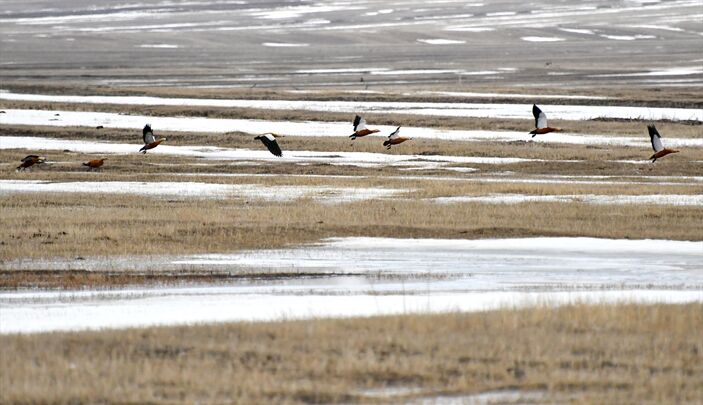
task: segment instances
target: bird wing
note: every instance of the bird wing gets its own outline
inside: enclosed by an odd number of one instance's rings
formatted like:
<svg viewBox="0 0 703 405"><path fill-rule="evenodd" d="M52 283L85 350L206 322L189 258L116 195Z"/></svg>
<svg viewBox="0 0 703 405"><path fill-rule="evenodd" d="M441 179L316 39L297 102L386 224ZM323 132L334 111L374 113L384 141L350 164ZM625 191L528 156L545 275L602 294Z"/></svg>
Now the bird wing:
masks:
<svg viewBox="0 0 703 405"><path fill-rule="evenodd" d="M395 131L391 133L388 137L389 141L391 139L395 139L399 137L400 126Z"/></svg>
<svg viewBox="0 0 703 405"><path fill-rule="evenodd" d="M282 156L282 152L274 136L270 134L266 134L260 138L262 142L273 155L280 157Z"/></svg>
<svg viewBox="0 0 703 405"><path fill-rule="evenodd" d="M366 122L364 118L358 115L357 114L354 120L354 130L355 132L361 130L366 129Z"/></svg>
<svg viewBox="0 0 703 405"><path fill-rule="evenodd" d="M539 108L535 105L533 103L533 110L532 108L533 115L535 119L535 127L538 128L545 128L548 126L547 123L547 118L545 113Z"/></svg>
<svg viewBox="0 0 703 405"><path fill-rule="evenodd" d="M21 160L22 163L35 160L39 158L39 156L37 155L29 155L27 156Z"/></svg>
<svg viewBox="0 0 703 405"><path fill-rule="evenodd" d="M648 128L649 133L653 150L656 152L658 152L664 149L662 144L661 141L661 137L656 128L654 125L649 125Z"/></svg>
<svg viewBox="0 0 703 405"><path fill-rule="evenodd" d="M145 144L149 144L152 143L156 141L156 139L151 128L149 124L147 124L143 129L143 140Z"/></svg>

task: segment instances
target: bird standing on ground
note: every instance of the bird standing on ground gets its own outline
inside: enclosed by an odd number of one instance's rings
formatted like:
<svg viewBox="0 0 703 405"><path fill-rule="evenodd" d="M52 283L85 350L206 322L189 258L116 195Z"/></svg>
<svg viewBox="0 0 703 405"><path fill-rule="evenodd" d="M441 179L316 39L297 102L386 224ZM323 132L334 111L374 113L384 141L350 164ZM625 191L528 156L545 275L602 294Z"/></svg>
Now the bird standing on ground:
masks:
<svg viewBox="0 0 703 405"><path fill-rule="evenodd" d="M253 138L256 140L260 140L267 148L273 155L280 157L282 156L282 152L277 142L276 138L282 136L272 133L265 133Z"/></svg>
<svg viewBox="0 0 703 405"><path fill-rule="evenodd" d="M655 153L648 159L652 159L652 164L658 159L672 153L677 153L680 151L664 148L661 142L661 137L654 125L648 125L648 129L653 150Z"/></svg>
<svg viewBox="0 0 703 405"><path fill-rule="evenodd" d="M544 134L552 132L559 132L563 130L561 128L553 127L549 127L547 123L547 118L545 113L539 108L534 104L533 105L532 111L535 119L535 125L536 129L530 132L533 138L537 135Z"/></svg>
<svg viewBox="0 0 703 405"><path fill-rule="evenodd" d="M400 127L397 127L397 129L389 135L387 140L382 145L387 147L387 149L391 149L391 145L396 145L411 139L413 138L409 137L402 137L399 135Z"/></svg>
<svg viewBox="0 0 703 405"><path fill-rule="evenodd" d="M371 134L379 132L378 129L371 130L366 128L366 123L365 119L358 115L356 115L353 123L353 127L354 133L348 137L354 140L358 137L362 137Z"/></svg>
<svg viewBox="0 0 703 405"><path fill-rule="evenodd" d="M35 155L29 155L27 156L21 160L21 164L16 168L17 171L21 170L23 171L28 168L36 164L43 163L46 161L46 158L41 156Z"/></svg>
<svg viewBox="0 0 703 405"><path fill-rule="evenodd" d="M157 139L154 135L149 123L148 125L147 123L143 129L143 140L145 144L139 151L146 154L147 150L152 149L156 147L164 141L166 141L166 137L161 137Z"/></svg>
<svg viewBox="0 0 703 405"><path fill-rule="evenodd" d="M104 165L104 161L108 158L104 158L100 159L95 159L83 164L83 166L87 166L88 170L92 171L93 169L97 169Z"/></svg>

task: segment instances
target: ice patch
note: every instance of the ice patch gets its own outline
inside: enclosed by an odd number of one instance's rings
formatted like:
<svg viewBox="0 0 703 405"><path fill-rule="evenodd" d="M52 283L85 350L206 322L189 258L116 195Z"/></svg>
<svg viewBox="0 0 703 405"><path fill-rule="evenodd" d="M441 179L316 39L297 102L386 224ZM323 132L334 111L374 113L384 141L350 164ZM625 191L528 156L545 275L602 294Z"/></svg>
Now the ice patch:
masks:
<svg viewBox="0 0 703 405"><path fill-rule="evenodd" d="M120 181L100 182L83 181L79 182L52 182L37 180L0 180L0 195L7 195L19 193L57 193L106 194L129 194L163 198L192 199L233 199L254 200L274 202L283 202L306 198L325 203L342 203L391 197L407 190L376 188L349 187L299 186L269 186L253 184L227 184L192 182L124 182Z"/></svg>
<svg viewBox="0 0 703 405"><path fill-rule="evenodd" d="M602 34L604 35L600 35L601 37L613 40L626 41L632 41L640 39L653 39L657 38L656 36L652 35L636 35L632 36L628 35L608 35Z"/></svg>
<svg viewBox="0 0 703 405"><path fill-rule="evenodd" d="M610 205L650 204L659 205L692 206L703 206L703 195L668 195L664 194L646 195L602 195L586 194L564 195L536 195L514 194L492 194L480 196L462 196L440 197L430 199L435 202L442 204L465 203L506 204L515 204L533 202L563 202L572 203L577 202L593 204Z"/></svg>
<svg viewBox="0 0 703 405"><path fill-rule="evenodd" d="M476 33L481 32L488 32L495 31L495 29L490 27L483 27L463 26L453 26L445 28L445 31L468 32L472 32Z"/></svg>
<svg viewBox="0 0 703 405"><path fill-rule="evenodd" d="M461 40L439 39L418 39L417 42L433 45L446 45L459 44L463 44L466 42Z"/></svg>
<svg viewBox="0 0 703 405"><path fill-rule="evenodd" d="M682 76L702 74L703 72L703 67L695 66L697 67L679 67L663 69L653 70L646 72L626 73L593 75L588 77L628 77L651 76Z"/></svg>
<svg viewBox="0 0 703 405"><path fill-rule="evenodd" d="M85 96L25 94L0 91L0 100L38 101L51 102L139 105L207 106L212 107L247 108L285 110L296 110L357 113L363 112L386 113L407 113L427 115L502 118L519 118L533 121L531 110L532 104L480 103L463 103L338 101L270 100L170 98L133 96ZM662 119L703 121L703 109L633 107L619 106L547 105L539 105L551 119L578 120L586 120L600 117L607 118L662 120ZM475 72L468 72L461 70L409 70L405 71L371 70L371 74L381 75L410 74L443 74L494 73L497 71ZM686 75L703 73L703 68L699 67L675 68L633 74L650 76L673 75ZM0 116L0 123L10 123L10 118ZM614 75L596 75L592 77L608 77ZM12 110L18 113L25 110ZM84 114L98 114L88 112Z"/></svg>
<svg viewBox="0 0 703 405"><path fill-rule="evenodd" d="M143 48L154 48L173 49L181 47L179 45L169 44L141 44L143 45L139 45L136 47Z"/></svg>
<svg viewBox="0 0 703 405"><path fill-rule="evenodd" d="M269 42L262 43L262 46L269 47L306 47L310 45L306 43L284 43L270 42Z"/></svg>
<svg viewBox="0 0 703 405"><path fill-rule="evenodd" d="M533 42L560 42L565 40L564 38L554 37L547 37L529 36L525 36L527 37L522 37L520 38L524 41Z"/></svg>
<svg viewBox="0 0 703 405"><path fill-rule="evenodd" d="M588 35L594 35L595 33L593 30L587 29L564 28L559 28L560 30L565 32L581 34Z"/></svg>
<svg viewBox="0 0 703 405"><path fill-rule="evenodd" d="M558 305L577 302L595 303L654 302L674 303L703 302L703 273L699 270L703 257L703 242L655 240L620 240L585 238L539 238L471 240L367 238L334 238L298 248L168 257L144 257L151 269L174 265L182 268L223 269L234 273L248 270L301 272L308 270L338 274L315 278L294 278L256 283L243 282L229 285L133 288L104 290L0 292L0 333L23 333L236 321L250 321L460 311L474 311L535 305ZM72 268L94 262L105 264L110 258L85 258ZM35 269L38 265L30 260L22 263ZM133 257L131 262L142 263L142 257ZM0 266L12 265L3 261Z"/></svg>

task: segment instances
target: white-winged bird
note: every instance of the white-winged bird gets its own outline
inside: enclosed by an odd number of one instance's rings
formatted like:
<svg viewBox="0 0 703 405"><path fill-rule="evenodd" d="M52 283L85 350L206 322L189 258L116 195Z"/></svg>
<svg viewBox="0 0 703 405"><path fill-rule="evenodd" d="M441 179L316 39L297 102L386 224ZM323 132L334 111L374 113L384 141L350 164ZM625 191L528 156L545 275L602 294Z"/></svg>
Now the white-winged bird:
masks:
<svg viewBox="0 0 703 405"><path fill-rule="evenodd" d="M353 140L359 137L367 136L367 135L379 132L378 129L371 130L366 127L366 122L364 118L356 114L353 124L353 128L354 132L352 135L348 136Z"/></svg>
<svg viewBox="0 0 703 405"><path fill-rule="evenodd" d="M272 133L266 133L253 138L261 141L273 155L280 157L282 156L282 152L276 140L277 135Z"/></svg>
<svg viewBox="0 0 703 405"><path fill-rule="evenodd" d="M384 141L383 145L387 147L387 149L391 149L391 145L396 145L411 139L413 138L409 137L402 137L399 135L400 127L397 127L397 129L389 135L387 140L385 141Z"/></svg>
<svg viewBox="0 0 703 405"><path fill-rule="evenodd" d="M164 141L166 141L166 137L161 137L157 139L154 135L152 130L150 124L146 124L143 130L143 140L145 144L139 151L143 153L147 153L147 150L152 149L156 147Z"/></svg>
<svg viewBox="0 0 703 405"><path fill-rule="evenodd" d="M561 128L553 127L549 127L547 123L547 119L546 115L540 108L533 104L532 112L535 119L535 127L537 128L529 133L534 137L540 134L544 134L552 132L559 132L563 130Z"/></svg>
<svg viewBox="0 0 703 405"><path fill-rule="evenodd" d="M650 157L653 163L658 159L672 153L677 153L680 151L664 148L661 141L661 137L654 125L648 125L648 129L652 146L655 153Z"/></svg>

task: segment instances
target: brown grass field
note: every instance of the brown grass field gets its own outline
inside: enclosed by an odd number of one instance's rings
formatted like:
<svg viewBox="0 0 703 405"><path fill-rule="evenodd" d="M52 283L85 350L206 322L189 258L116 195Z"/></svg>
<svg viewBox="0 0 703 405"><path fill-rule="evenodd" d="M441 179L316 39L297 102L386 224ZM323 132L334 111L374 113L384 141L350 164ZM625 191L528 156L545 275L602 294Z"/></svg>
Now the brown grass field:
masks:
<svg viewBox="0 0 703 405"><path fill-rule="evenodd" d="M440 397L469 401L471 395L487 392L520 392L524 399L520 403L607 403L630 404L661 403L693 404L703 402L703 305L574 305L555 309L546 307L464 314L425 315L234 324L121 330L115 331L0 336L0 402L5 403L374 403L403 403Z"/></svg>
<svg viewBox="0 0 703 405"><path fill-rule="evenodd" d="M644 204L599 205L580 202L550 202L503 205L474 203L437 204L434 197L477 196L499 193L537 195L703 195L701 175L703 148L686 148L653 164L628 164L617 160L647 160L651 147L589 146L536 142L453 142L417 139L385 152L381 137L358 139L289 136L279 141L286 155L302 150L483 157L519 157L546 161L511 164L452 164L447 166L479 169L468 173L441 168L410 170L401 166L361 167L323 163L300 164L284 160L231 162L150 153L141 156L141 130L0 125L0 135L134 143L135 154L84 154L71 151L0 149L0 180L180 182L184 181L265 186L383 188L403 190L395 196L333 205L308 198L278 202L233 196L229 198L150 197L136 194L60 193L0 193L0 290L108 288L171 284L226 283L256 277L263 280L296 275L273 272L166 271L130 272L118 267L97 271L78 267L68 270L16 267L20 261L230 252L245 249L273 249L315 242L327 237L364 236L465 239L546 236L586 236L606 238L702 240L703 207ZM682 305L576 305L474 313L227 324L21 335L0 335L0 403L409 403L440 398L469 402L485 392L506 403L501 394L521 395L519 403L703 403L703 304ZM9 90L51 94L149 95L153 96L403 101L526 102L505 97L477 100L394 93L365 95L328 91L304 95L271 90L223 90L150 88L128 89L11 85ZM0 101L0 109L30 108L120 112L165 116L173 115L284 120L350 121L348 114L188 107L152 107ZM613 89L583 90L580 94L616 97L609 101L580 100L584 104L598 103L695 108L703 105L701 93L680 89ZM525 131L532 130L532 121L368 114L368 122L444 128ZM263 149L251 134L170 133L154 129L172 145L205 145L232 148ZM549 122L574 133L648 138L644 121ZM700 138L703 134L701 123L659 122L657 126L664 137ZM14 171L20 159L31 152L47 156L49 162L22 173ZM107 156L105 167L90 173L80 163ZM477 88L466 91L504 91L508 89ZM555 105L575 100L548 100Z"/></svg>

